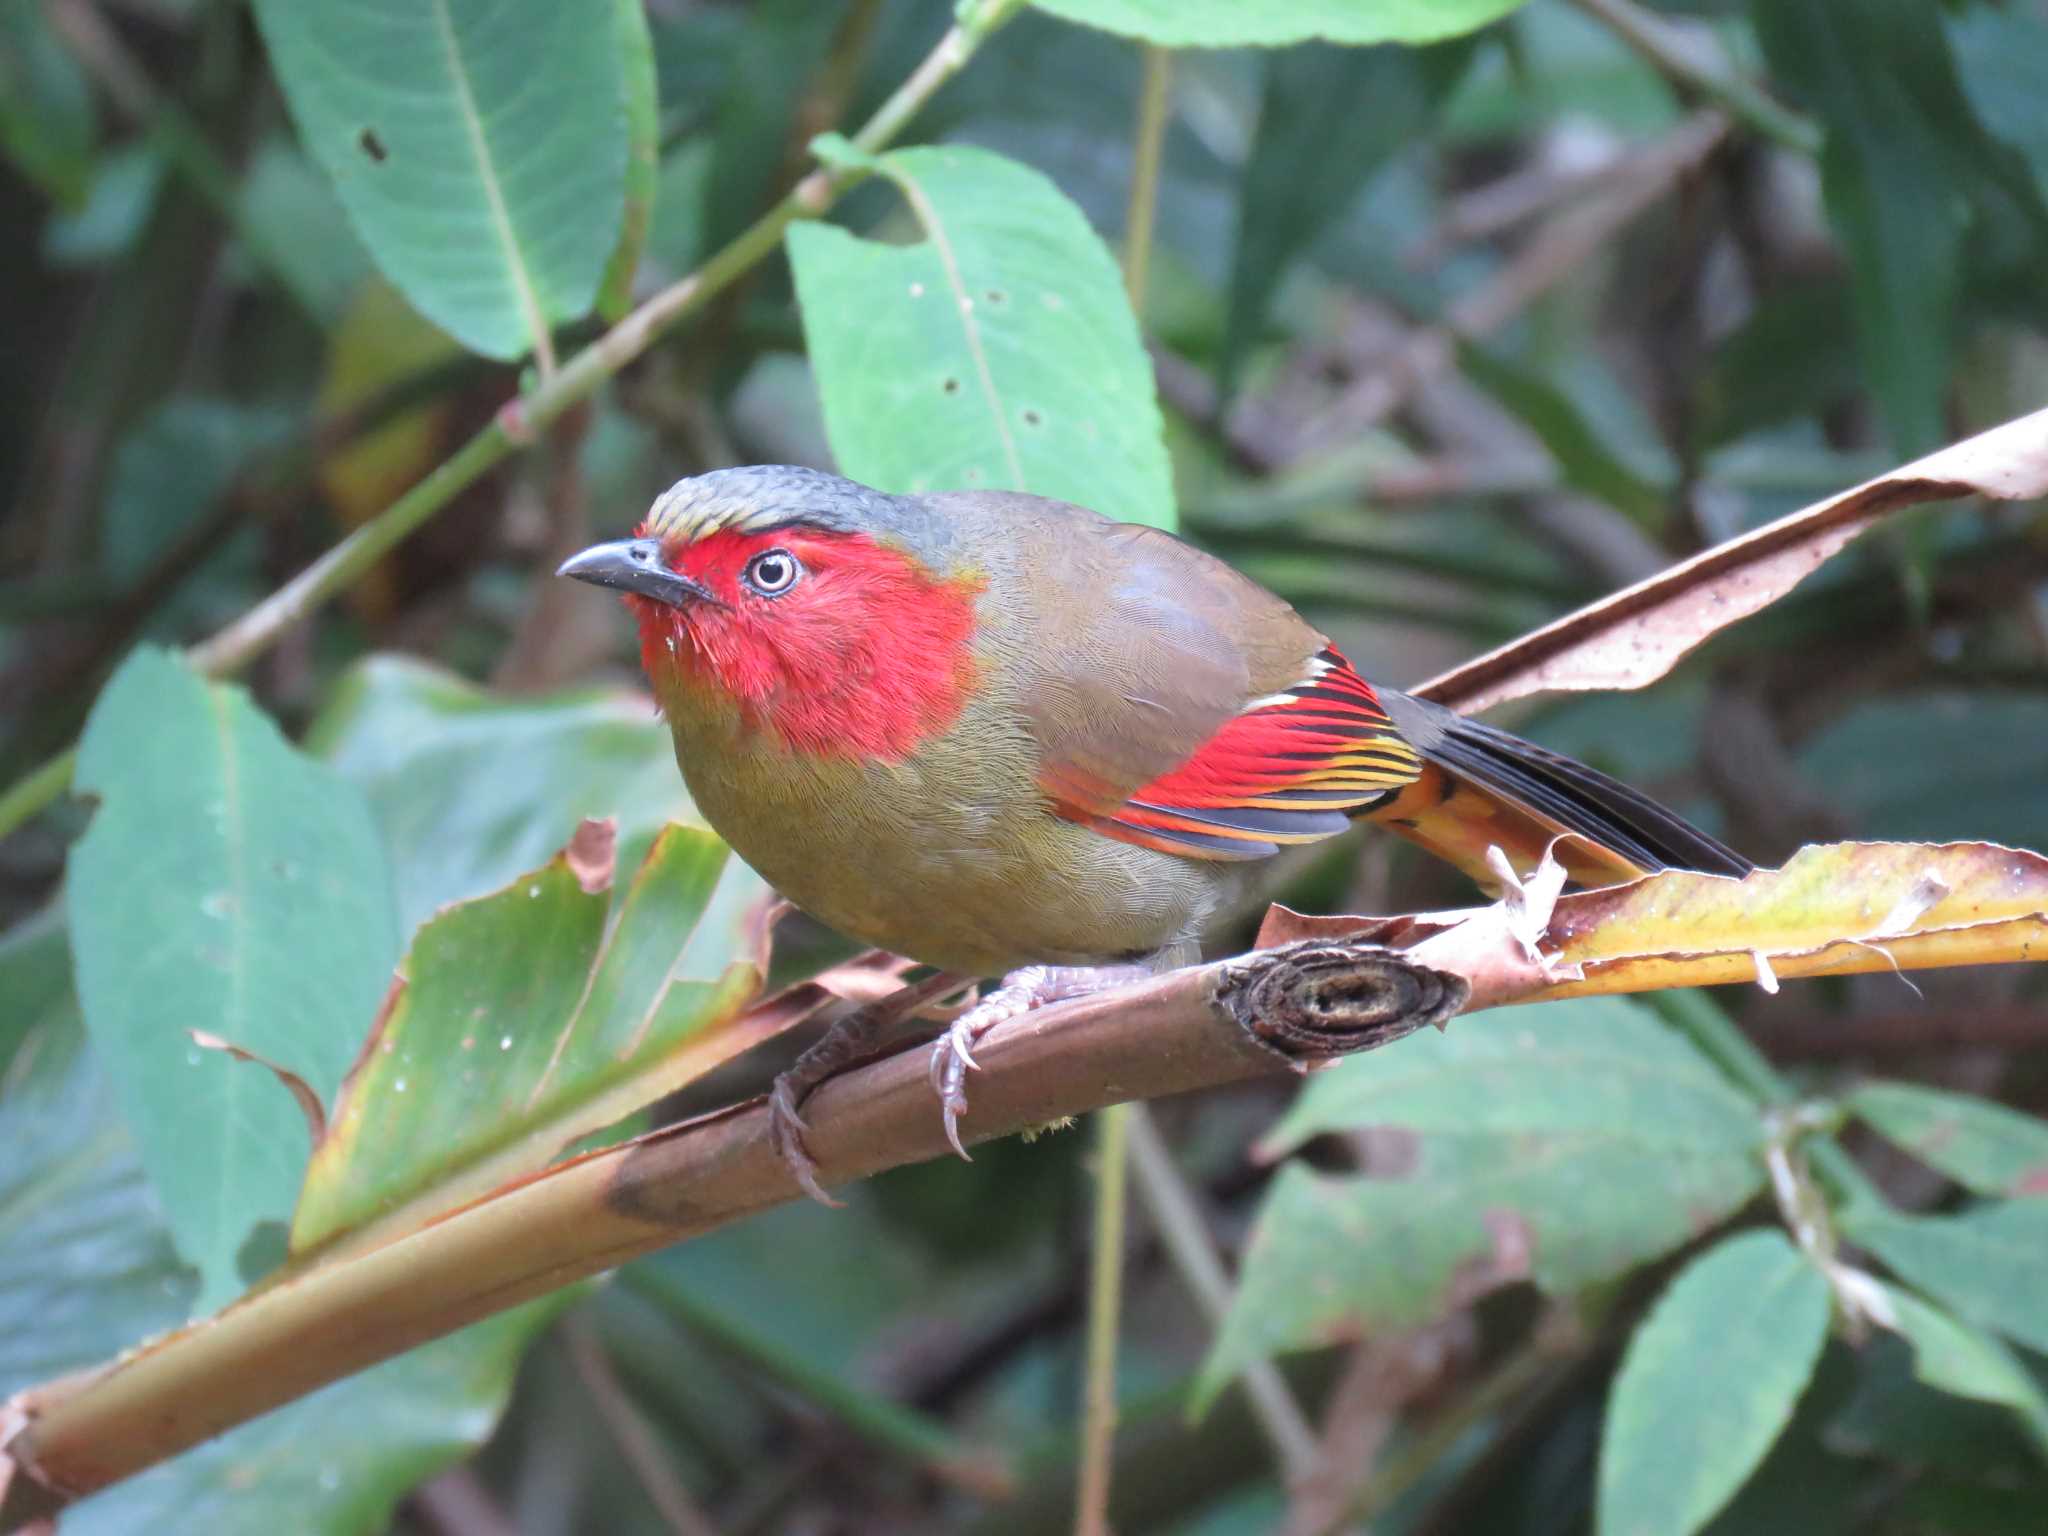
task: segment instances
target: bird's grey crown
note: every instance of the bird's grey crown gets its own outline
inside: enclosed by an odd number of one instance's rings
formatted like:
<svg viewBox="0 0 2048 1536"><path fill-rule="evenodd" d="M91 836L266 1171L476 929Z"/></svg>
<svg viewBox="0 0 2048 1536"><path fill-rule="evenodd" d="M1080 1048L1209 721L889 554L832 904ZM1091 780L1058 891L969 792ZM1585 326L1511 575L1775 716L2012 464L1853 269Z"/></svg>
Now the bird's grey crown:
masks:
<svg viewBox="0 0 2048 1536"><path fill-rule="evenodd" d="M654 501L643 526L644 533L667 540L692 541L722 529L753 533L791 525L803 525L829 532L871 531L890 522L895 498L839 476L802 466L757 465L718 470L679 481Z"/></svg>

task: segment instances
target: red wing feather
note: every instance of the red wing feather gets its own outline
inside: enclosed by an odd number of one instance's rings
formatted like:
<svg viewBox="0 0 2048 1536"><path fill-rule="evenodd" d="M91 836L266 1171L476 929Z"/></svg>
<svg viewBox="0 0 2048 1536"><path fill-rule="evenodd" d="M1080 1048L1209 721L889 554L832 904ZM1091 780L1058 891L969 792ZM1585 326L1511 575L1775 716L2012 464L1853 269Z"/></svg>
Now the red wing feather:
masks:
<svg viewBox="0 0 2048 1536"><path fill-rule="evenodd" d="M1284 691L1254 700L1221 726L1189 759L1132 792L1120 807L1106 813L1090 810L1076 785L1047 781L1060 812L1121 840L1195 858L1242 859L1271 856L1281 845L1316 841L1344 830L1351 815L1418 777L1422 761L1386 715L1374 691L1334 647L1326 647L1310 662L1306 678Z"/></svg>

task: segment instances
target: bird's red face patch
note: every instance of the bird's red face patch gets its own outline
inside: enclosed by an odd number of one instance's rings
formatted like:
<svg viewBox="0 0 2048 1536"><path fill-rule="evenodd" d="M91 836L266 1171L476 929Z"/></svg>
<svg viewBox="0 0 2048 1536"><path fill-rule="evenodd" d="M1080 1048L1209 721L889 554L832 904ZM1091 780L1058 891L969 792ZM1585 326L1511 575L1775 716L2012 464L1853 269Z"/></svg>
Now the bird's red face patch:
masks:
<svg viewBox="0 0 2048 1536"><path fill-rule="evenodd" d="M773 733L790 750L812 756L901 759L954 721L975 684L971 646L978 579L940 579L910 555L865 536L791 527L755 534L722 529L667 551L672 568L704 585L716 600L678 608L637 596L626 598L639 624L644 668L658 687L665 678L717 690L735 700L748 726Z"/></svg>

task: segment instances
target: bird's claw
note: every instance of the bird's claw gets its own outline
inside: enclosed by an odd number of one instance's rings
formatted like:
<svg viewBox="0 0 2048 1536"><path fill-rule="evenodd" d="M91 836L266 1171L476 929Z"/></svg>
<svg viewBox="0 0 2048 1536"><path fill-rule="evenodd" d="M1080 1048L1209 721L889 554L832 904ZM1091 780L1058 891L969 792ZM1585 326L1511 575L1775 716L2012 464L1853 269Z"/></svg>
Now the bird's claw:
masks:
<svg viewBox="0 0 2048 1536"><path fill-rule="evenodd" d="M828 1194L817 1180L817 1162L811 1157L805 1142L808 1127L799 1113L799 1097L790 1080L790 1074L785 1073L775 1080L768 1098L768 1131L771 1144L798 1184L811 1199L827 1207L841 1208L844 1204Z"/></svg>
<svg viewBox="0 0 2048 1536"><path fill-rule="evenodd" d="M953 1030L949 1030L934 1048L932 1059L932 1081L941 1103L943 1125L948 1142L961 1160L972 1161L958 1131L958 1117L968 1109L968 1101L964 1086L966 1070L980 1070L965 1045Z"/></svg>

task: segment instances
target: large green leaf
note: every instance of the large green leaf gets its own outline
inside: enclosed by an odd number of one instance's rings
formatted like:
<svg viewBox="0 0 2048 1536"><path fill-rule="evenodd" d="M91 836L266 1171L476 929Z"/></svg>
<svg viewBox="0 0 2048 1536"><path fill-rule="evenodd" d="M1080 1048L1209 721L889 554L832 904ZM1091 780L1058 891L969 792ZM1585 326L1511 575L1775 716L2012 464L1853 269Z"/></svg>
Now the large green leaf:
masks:
<svg viewBox="0 0 2048 1536"><path fill-rule="evenodd" d="M719 1063L751 1039L717 1032L759 988L765 971L767 887L707 829L676 823L659 835L606 933L612 850L609 828L593 823L553 860L492 895L446 909L418 931L401 971L405 977L341 1094L310 1167L293 1225L292 1247L301 1252L376 1220L386 1232L409 1229L510 1179L544 1166L571 1141L612 1124Z"/></svg>
<svg viewBox="0 0 2048 1536"><path fill-rule="evenodd" d="M384 272L420 311L476 351L509 360L529 351L550 328L588 313L623 230L631 132L629 61L613 0L562 0L542 6L508 6L493 0L257 0L256 12L281 85L307 149L333 179L350 216Z"/></svg>
<svg viewBox="0 0 2048 1536"><path fill-rule="evenodd" d="M504 1409L520 1359L533 1337L576 1293L573 1288L496 1316L312 1394L64 1511L65 1536L131 1536L138 1532L206 1532L208 1536L271 1536L282 1530L301 1536L366 1536L389 1529L394 1506L411 1488L471 1453L487 1437Z"/></svg>
<svg viewBox="0 0 2048 1536"><path fill-rule="evenodd" d="M1523 0L1032 0L1037 8L1065 19L1171 47L1222 48L1283 45L1316 38L1347 44L1432 42L1469 33L1516 9Z"/></svg>
<svg viewBox="0 0 2048 1536"><path fill-rule="evenodd" d="M188 1315L194 1276L177 1261L133 1144L105 1082L87 1056L71 980L71 955L62 925L40 919L0 940L0 993L8 1000L7 1036L0 1045L0 1217L0 1399L27 1386L111 1357L137 1340L175 1325Z"/></svg>
<svg viewBox="0 0 2048 1536"><path fill-rule="evenodd" d="M610 817L618 822L622 865L634 868L662 824L695 817L674 761L672 743L650 700L618 689L582 689L540 697L493 695L449 673L409 659L378 655L352 669L307 737L307 745L365 791L392 860L402 928L409 933L445 903L490 891L547 861L585 819Z"/></svg>
<svg viewBox="0 0 2048 1536"><path fill-rule="evenodd" d="M1982 1203L1956 1216L1909 1216L1870 1204L1852 1209L1842 1222L1845 1235L1877 1255L1893 1271L1919 1289L1943 1301L1963 1317L2004 1334L2033 1349L2048 1352L2048 1293L2042 1282L2048 1274L2048 1199L2035 1198Z"/></svg>
<svg viewBox="0 0 2048 1536"><path fill-rule="evenodd" d="M1821 164L1829 218L1848 250L1862 365L1901 458L1929 451L1945 436L1941 408L1955 334L1965 240L1972 204L1991 189L2026 205L2029 216L2040 219L2039 194L2015 154L1986 135L1961 90L1939 9L1916 0L1868 0L1849 6L1831 0L1752 0L1751 14L1772 69L1785 85L1807 98L1828 128Z"/></svg>
<svg viewBox="0 0 2048 1536"><path fill-rule="evenodd" d="M200 1307L214 1309L260 1272L260 1260L240 1258L256 1224L284 1221L293 1207L309 1146L301 1111L268 1075L193 1044L188 1031L203 1030L292 1070L326 1100L337 1088L386 986L399 947L388 874L362 794L327 768L298 754L238 688L207 682L162 652L143 648L124 663L95 705L80 748L75 785L101 805L70 857L67 902L85 1020L164 1205L181 1252L202 1272Z"/></svg>
<svg viewBox="0 0 2048 1536"><path fill-rule="evenodd" d="M1173 527L1174 499L1150 367L1115 264L1080 212L1043 175L983 150L949 147L895 151L876 163L907 200L926 239L909 247L865 241L833 226L803 223L790 228L788 244L832 449L844 474L888 491L977 488L1024 490L1085 505L1119 520Z"/></svg>
<svg viewBox="0 0 2048 1536"><path fill-rule="evenodd" d="M1691 1536L1729 1500L1782 1432L1814 1369L1827 1333L1831 1293L1823 1276L1780 1231L1768 1230L1734 1235L1686 1266L1630 1341L1610 1397L1599 1469L1597 1527L1599 1536Z"/></svg>
<svg viewBox="0 0 2048 1536"><path fill-rule="evenodd" d="M1239 1290L1203 1372L1210 1392L1251 1359L1364 1329L1410 1325L1435 1315L1455 1296L1526 1276L1560 1293L1627 1269L1706 1230L1750 1197L1761 1181L1761 1128L1755 1110L1693 1051L1636 1004L1599 999L1502 1010L1341 1063L1313 1078L1270 1138L1269 1149L1285 1150L1327 1131L1367 1130L1373 1162L1363 1177L1331 1177L1291 1165L1280 1174L1257 1217Z"/></svg>
<svg viewBox="0 0 2048 1536"><path fill-rule="evenodd" d="M644 0L613 0L626 109L628 145L620 235L601 280L597 306L604 319L614 322L630 309L634 278L651 230L659 178L659 104L655 53Z"/></svg>
<svg viewBox="0 0 2048 1536"><path fill-rule="evenodd" d="M192 1273L179 1263L141 1162L84 1040L68 984L69 958L61 927L44 923L0 941L0 987L27 1032L0 1060L0 1143L8 1152L0 1161L0 1395L104 1362L185 1317L195 1287ZM361 1536L386 1529L393 1505L418 1481L467 1454L487 1436L502 1409L523 1345L561 1302L554 1297L490 1320L302 1400L64 1511L64 1531L115 1536L136 1532L206 1531L211 1536L265 1536L284 1529L310 1536Z"/></svg>
<svg viewBox="0 0 2048 1536"><path fill-rule="evenodd" d="M1870 1082L1859 1085L1846 1102L1859 1117L1924 1161L1977 1193L1988 1195L2048 1195L2048 1122L1976 1097L1904 1083Z"/></svg>
<svg viewBox="0 0 2048 1536"><path fill-rule="evenodd" d="M1360 189L1389 156L1421 135L1430 112L1461 76L1471 50L1461 43L1427 51L1391 46L1363 49L1310 44L1266 56L1258 121L1242 175L1221 374L1226 393L1264 318L1270 299L1287 265L1341 218Z"/></svg>

